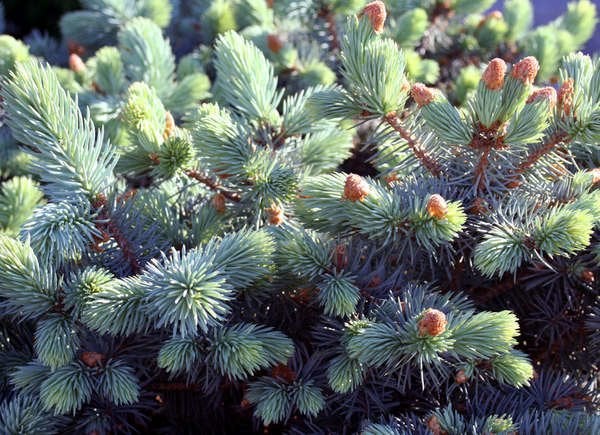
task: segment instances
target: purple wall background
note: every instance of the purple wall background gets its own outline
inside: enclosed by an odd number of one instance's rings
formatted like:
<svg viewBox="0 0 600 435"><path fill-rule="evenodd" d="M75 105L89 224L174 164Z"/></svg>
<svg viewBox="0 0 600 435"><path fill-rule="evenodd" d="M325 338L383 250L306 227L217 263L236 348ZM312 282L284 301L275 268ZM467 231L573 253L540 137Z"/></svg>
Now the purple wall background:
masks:
<svg viewBox="0 0 600 435"><path fill-rule="evenodd" d="M532 0L534 8L535 25L545 24L553 20L560 15L566 10L567 0ZM583 50L585 52L589 54L600 52L600 23L599 23L594 34L591 39ZM492 9L498 9L502 10L503 1L497 1ZM592 3L596 4L598 12L600 14L600 0L592 0Z"/></svg>

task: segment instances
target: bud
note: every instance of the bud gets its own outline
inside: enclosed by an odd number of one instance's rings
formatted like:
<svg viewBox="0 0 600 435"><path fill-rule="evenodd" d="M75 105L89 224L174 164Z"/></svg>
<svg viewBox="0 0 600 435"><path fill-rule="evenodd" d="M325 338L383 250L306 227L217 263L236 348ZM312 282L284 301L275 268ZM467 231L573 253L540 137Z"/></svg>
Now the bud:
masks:
<svg viewBox="0 0 600 435"><path fill-rule="evenodd" d="M487 202L484 198L479 197L475 198L468 211L472 214L476 214L483 215L489 212L489 207Z"/></svg>
<svg viewBox="0 0 600 435"><path fill-rule="evenodd" d="M517 63L513 67L511 73L512 77L522 82L527 85L531 85L534 81L539 69L539 64L536 58L532 56L528 56Z"/></svg>
<svg viewBox="0 0 600 435"><path fill-rule="evenodd" d="M269 34L267 37L267 44L269 49L274 53L278 53L282 49L284 44L279 36L275 34Z"/></svg>
<svg viewBox="0 0 600 435"><path fill-rule="evenodd" d="M267 214L269 223L277 226L283 223L285 217L283 208L275 204L272 205L272 206L266 209Z"/></svg>
<svg viewBox="0 0 600 435"><path fill-rule="evenodd" d="M568 78L568 79L564 81L560 88L558 92L558 103L559 107L566 116L570 116L573 108L574 86L574 81L572 78Z"/></svg>
<svg viewBox="0 0 600 435"><path fill-rule="evenodd" d="M85 64L79 55L75 53L71 53L69 57L69 67L73 72L77 73L81 73L86 70L86 68Z"/></svg>
<svg viewBox="0 0 600 435"><path fill-rule="evenodd" d="M486 23L492 20L503 20L503 13L497 10L493 10L495 11L492 11L480 20L478 24L478 29L482 28Z"/></svg>
<svg viewBox="0 0 600 435"><path fill-rule="evenodd" d="M589 269L585 269L580 272L580 278L585 282L589 284L593 284L595 281L595 276L593 271Z"/></svg>
<svg viewBox="0 0 600 435"><path fill-rule="evenodd" d="M411 95L420 108L429 104L435 99L435 95L434 90L428 87L421 83L415 83L411 90Z"/></svg>
<svg viewBox="0 0 600 435"><path fill-rule="evenodd" d="M216 193L211 200L211 204L215 209L217 213L221 214L225 213L226 209L226 201L225 196L221 193Z"/></svg>
<svg viewBox="0 0 600 435"><path fill-rule="evenodd" d="M421 318L418 322L418 331L420 336L437 336L441 334L445 331L447 323L445 314L437 309L428 308L430 309L425 310Z"/></svg>
<svg viewBox="0 0 600 435"><path fill-rule="evenodd" d="M86 366L90 367L94 367L100 365L104 358L104 355L96 352L95 352L86 351L81 354L80 359Z"/></svg>
<svg viewBox="0 0 600 435"><path fill-rule="evenodd" d="M537 101L548 100L550 111L556 106L557 100L557 95L556 90L552 87L545 87L536 90L529 96L526 102L527 104L533 103Z"/></svg>
<svg viewBox="0 0 600 435"><path fill-rule="evenodd" d="M163 139L165 140L169 138L173 133L176 126L175 123L174 119L172 115L168 110L166 113L165 122L165 126L163 134Z"/></svg>
<svg viewBox="0 0 600 435"><path fill-rule="evenodd" d="M367 197L370 192L370 187L368 183L360 176L355 174L349 174L346 179L344 189L344 193L343 197L353 202L358 201L363 201Z"/></svg>
<svg viewBox="0 0 600 435"><path fill-rule="evenodd" d="M498 90L502 88L504 84L504 78L507 68L506 64L503 59L498 58L494 58L488 65L485 70L482 76L482 80L486 87L490 90Z"/></svg>
<svg viewBox="0 0 600 435"><path fill-rule="evenodd" d="M438 194L433 194L435 195L431 195L427 202L426 208L430 216L436 219L442 219L446 217L448 210L448 206L446 200L442 196Z"/></svg>
<svg viewBox="0 0 600 435"><path fill-rule="evenodd" d="M592 184L595 185L600 183L600 168L595 168L590 171L592 175Z"/></svg>
<svg viewBox="0 0 600 435"><path fill-rule="evenodd" d="M377 0L370 3L366 5L362 11L358 16L361 17L365 15L368 17L372 25L373 30L377 33L382 33L387 14L386 12L385 5L382 1Z"/></svg>
<svg viewBox="0 0 600 435"><path fill-rule="evenodd" d="M438 418L434 415L427 420L427 426L431 432L435 435L442 435L443 431L439 422Z"/></svg>
<svg viewBox="0 0 600 435"><path fill-rule="evenodd" d="M463 384L467 382L468 378L466 375L465 371L461 369L461 370L458 371L455 376L455 382L458 384Z"/></svg>
<svg viewBox="0 0 600 435"><path fill-rule="evenodd" d="M503 15L501 11L495 10L493 11L491 11L486 17L486 19L495 19L499 20L503 19Z"/></svg>
<svg viewBox="0 0 600 435"><path fill-rule="evenodd" d="M282 378L288 382L292 382L296 379L297 375L289 366L280 363L273 367L271 371L271 376L276 377Z"/></svg>

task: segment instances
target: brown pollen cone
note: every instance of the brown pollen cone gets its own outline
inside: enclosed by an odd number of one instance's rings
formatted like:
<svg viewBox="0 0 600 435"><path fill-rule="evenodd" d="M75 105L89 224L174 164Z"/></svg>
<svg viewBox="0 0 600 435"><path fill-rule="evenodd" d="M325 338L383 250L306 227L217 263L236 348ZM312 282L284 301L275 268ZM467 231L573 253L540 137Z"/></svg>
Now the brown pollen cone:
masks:
<svg viewBox="0 0 600 435"><path fill-rule="evenodd" d="M592 175L592 184L595 185L600 183L600 168L595 168L590 171Z"/></svg>
<svg viewBox="0 0 600 435"><path fill-rule="evenodd" d="M533 103L537 101L546 100L549 102L549 108L552 109L556 106L557 102L557 94L555 89L551 87L545 87L536 90L529 96L526 102L527 104Z"/></svg>
<svg viewBox="0 0 600 435"><path fill-rule="evenodd" d="M284 44L279 36L275 34L269 34L267 37L267 44L269 49L274 53L278 53L282 49Z"/></svg>
<svg viewBox="0 0 600 435"><path fill-rule="evenodd" d="M370 3L365 6L363 10L359 13L359 17L366 15L369 19L375 32L376 33L380 33L383 31L384 25L387 15L385 4L381 1L377 0Z"/></svg>
<svg viewBox="0 0 600 435"><path fill-rule="evenodd" d="M423 314L417 325L420 336L437 336L441 334L445 331L447 323L446 317L444 313L436 309L428 308Z"/></svg>
<svg viewBox="0 0 600 435"><path fill-rule="evenodd" d="M504 79L507 67L505 61L499 58L493 58L488 65L485 70L482 76L482 80L486 87L491 90L498 90L502 88L504 84Z"/></svg>
<svg viewBox="0 0 600 435"><path fill-rule="evenodd" d="M523 59L513 66L511 73L512 77L522 82L527 85L531 85L534 81L539 69L539 64L536 58L532 56L528 56Z"/></svg>
<svg viewBox="0 0 600 435"><path fill-rule="evenodd" d="M458 371L455 376L455 382L458 384L463 384L467 382L468 378L464 370L463 371L462 369Z"/></svg>
<svg viewBox="0 0 600 435"><path fill-rule="evenodd" d="M69 68L76 73L80 73L86 70L86 68L85 64L79 55L75 53L71 53L69 57Z"/></svg>
<svg viewBox="0 0 600 435"><path fill-rule="evenodd" d="M415 83L412 87L411 91L411 95L419 107L422 107L427 105L434 101L435 97L435 91L421 83Z"/></svg>
<svg viewBox="0 0 600 435"><path fill-rule="evenodd" d="M595 282L595 276L593 271L589 269L583 269L580 274L580 278L585 282L591 284Z"/></svg>
<svg viewBox="0 0 600 435"><path fill-rule="evenodd" d="M359 201L363 201L367 197L370 192L370 187L368 183L360 176L355 174L349 174L346 179L344 189L344 198L349 200L353 202Z"/></svg>
<svg viewBox="0 0 600 435"><path fill-rule="evenodd" d="M433 194L435 195L431 195L427 202L426 208L430 216L436 219L442 219L446 217L448 210L448 206L446 200L442 196L438 194Z"/></svg>
<svg viewBox="0 0 600 435"><path fill-rule="evenodd" d="M226 209L226 200L225 196L221 193L216 193L211 200L211 203L217 212L217 213L221 214L225 213Z"/></svg>
<svg viewBox="0 0 600 435"><path fill-rule="evenodd" d="M570 116L572 112L573 107L574 89L574 81L571 77L563 82L558 92L558 103L559 107L566 116Z"/></svg>
<svg viewBox="0 0 600 435"><path fill-rule="evenodd" d="M103 354L95 352L87 351L86 351L81 354L80 359L86 366L90 367L94 367L100 365L103 360L105 356Z"/></svg>
<svg viewBox="0 0 600 435"><path fill-rule="evenodd" d="M493 11L492 11L485 17L488 19L495 19L499 20L503 19L503 15L501 11L495 10Z"/></svg>
<svg viewBox="0 0 600 435"><path fill-rule="evenodd" d="M284 211L283 208L275 204L266 209L268 221L271 225L275 225L277 226L282 224L285 219Z"/></svg>
<svg viewBox="0 0 600 435"><path fill-rule="evenodd" d="M163 134L163 138L166 140L167 139L172 135L176 126L175 121L172 115L169 111L166 112L165 121L165 126Z"/></svg>

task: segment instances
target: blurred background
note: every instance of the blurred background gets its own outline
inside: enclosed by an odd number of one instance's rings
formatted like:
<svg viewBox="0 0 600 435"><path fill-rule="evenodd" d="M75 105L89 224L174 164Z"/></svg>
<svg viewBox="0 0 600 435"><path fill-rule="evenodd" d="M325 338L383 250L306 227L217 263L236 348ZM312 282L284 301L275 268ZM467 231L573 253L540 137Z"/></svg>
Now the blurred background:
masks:
<svg viewBox="0 0 600 435"><path fill-rule="evenodd" d="M78 0L3 0L7 21L7 32L19 38L29 34L31 30L36 28L43 31L47 31L54 35L58 35L58 20L65 11L79 8ZM534 0L535 10L535 24L545 24L564 12L568 0ZM597 53L600 49L600 31L598 26L594 35L585 48L588 53ZM501 8L503 1L499 0L495 7ZM595 4L600 4L600 0L595 0Z"/></svg>
<svg viewBox="0 0 600 435"><path fill-rule="evenodd" d="M24 37L36 28L43 31L47 31L55 36L59 34L58 24L60 17L67 11L79 8L79 0L0 0L4 6L6 19L6 32L20 38Z"/></svg>
<svg viewBox="0 0 600 435"><path fill-rule="evenodd" d="M535 23L537 25L545 24L553 20L565 11L568 0L532 0L534 5ZM597 25L595 33L586 46L584 51L590 54L600 52L600 25ZM493 8L502 8L503 1L499 0ZM600 5L600 0L592 0L592 2L598 6Z"/></svg>

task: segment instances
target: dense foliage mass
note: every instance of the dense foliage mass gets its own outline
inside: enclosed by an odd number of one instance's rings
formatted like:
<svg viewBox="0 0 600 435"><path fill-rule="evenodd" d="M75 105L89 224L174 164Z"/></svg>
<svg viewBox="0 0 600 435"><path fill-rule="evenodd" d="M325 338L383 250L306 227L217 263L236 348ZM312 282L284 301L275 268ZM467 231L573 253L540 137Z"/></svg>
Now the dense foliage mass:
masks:
<svg viewBox="0 0 600 435"><path fill-rule="evenodd" d="M592 36L597 8L588 0L573 1L556 21L533 29L530 0L505 0L503 10L483 14L494 2L470 0L367 2L360 0L83 0L81 9L61 17L62 41L35 32L23 42L3 34L0 43L0 434L242 433L481 434L599 434L598 357L600 353L600 60L576 52Z"/></svg>

